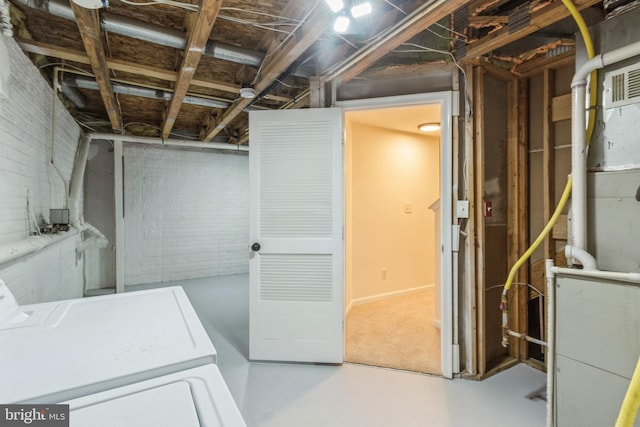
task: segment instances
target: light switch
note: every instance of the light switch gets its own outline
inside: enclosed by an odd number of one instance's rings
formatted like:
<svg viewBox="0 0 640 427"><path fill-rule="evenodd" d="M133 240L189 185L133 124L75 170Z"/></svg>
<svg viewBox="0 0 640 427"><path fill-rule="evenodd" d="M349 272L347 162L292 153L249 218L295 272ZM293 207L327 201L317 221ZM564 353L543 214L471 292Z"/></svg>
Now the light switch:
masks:
<svg viewBox="0 0 640 427"><path fill-rule="evenodd" d="M469 201L467 200L458 200L456 203L456 208L457 218L469 218Z"/></svg>

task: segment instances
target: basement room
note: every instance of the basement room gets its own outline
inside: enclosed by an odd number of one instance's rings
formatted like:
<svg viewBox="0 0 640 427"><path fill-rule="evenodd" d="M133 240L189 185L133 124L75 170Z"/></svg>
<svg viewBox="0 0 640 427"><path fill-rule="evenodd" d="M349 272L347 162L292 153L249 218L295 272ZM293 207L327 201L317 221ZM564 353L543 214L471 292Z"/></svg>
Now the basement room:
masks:
<svg viewBox="0 0 640 427"><path fill-rule="evenodd" d="M450 427L640 427L640 144L640 0L0 0L0 369L0 425L103 427L276 427L427 426Z"/></svg>

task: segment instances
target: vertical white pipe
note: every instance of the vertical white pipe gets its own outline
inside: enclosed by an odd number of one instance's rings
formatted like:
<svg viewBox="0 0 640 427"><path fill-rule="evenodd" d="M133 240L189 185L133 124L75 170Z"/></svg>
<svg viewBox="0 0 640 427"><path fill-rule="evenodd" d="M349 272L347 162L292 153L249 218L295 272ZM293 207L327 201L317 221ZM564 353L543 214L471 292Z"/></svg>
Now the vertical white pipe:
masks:
<svg viewBox="0 0 640 427"><path fill-rule="evenodd" d="M587 250L587 204L586 181L586 137L585 130L586 126L585 109L586 84L578 84L572 88L572 106L573 110L572 119L572 135L573 139L572 148L572 174L573 178L572 197L572 208L573 246L579 249Z"/></svg>
<svg viewBox="0 0 640 427"><path fill-rule="evenodd" d="M545 259L546 277L546 291L547 313L547 335L546 339L547 345L546 349L547 371L547 416L546 427L554 427L554 414L555 410L554 399L554 381L555 361L554 357L555 345L554 341L555 329L555 274L552 270L553 264L553 259Z"/></svg>
<svg viewBox="0 0 640 427"><path fill-rule="evenodd" d="M124 264L125 260L124 245L124 228L123 207L124 203L123 186L123 144L121 140L114 140L114 185L115 207L115 227L116 267L116 293L124 292Z"/></svg>
<svg viewBox="0 0 640 427"><path fill-rule="evenodd" d="M79 206L80 192L82 188L83 180L88 157L89 149L91 140L87 136L83 135L80 139L78 146L78 152L71 179L69 189L69 198L70 220L71 225L80 228L80 210Z"/></svg>

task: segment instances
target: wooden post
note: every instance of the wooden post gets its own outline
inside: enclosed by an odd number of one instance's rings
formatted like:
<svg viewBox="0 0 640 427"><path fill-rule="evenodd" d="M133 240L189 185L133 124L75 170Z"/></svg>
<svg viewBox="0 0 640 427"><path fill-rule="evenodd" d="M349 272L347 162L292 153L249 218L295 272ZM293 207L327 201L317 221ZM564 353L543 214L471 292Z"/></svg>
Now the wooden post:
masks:
<svg viewBox="0 0 640 427"><path fill-rule="evenodd" d="M485 323L484 314L486 309L485 305L484 278L485 273L484 264L484 221L483 210L477 206L474 211L476 220L476 239L475 243L476 253L476 277L475 275L477 298L478 365L478 375L486 374L487 366L486 356ZM474 78L474 93L473 97L474 111L474 155L473 159L475 171L475 180L470 182L470 186L474 184L476 205L482 204L484 192L484 114L483 106L484 96L484 75L485 71L483 67L475 67L473 72Z"/></svg>
<svg viewBox="0 0 640 427"><path fill-rule="evenodd" d="M543 156L543 216L545 225L548 222L553 212L555 204L554 161L554 125L552 116L553 112L552 104L553 100L554 82L554 70L545 69L543 73ZM553 259L555 254L555 243L551 234L543 241L543 255L545 259Z"/></svg>

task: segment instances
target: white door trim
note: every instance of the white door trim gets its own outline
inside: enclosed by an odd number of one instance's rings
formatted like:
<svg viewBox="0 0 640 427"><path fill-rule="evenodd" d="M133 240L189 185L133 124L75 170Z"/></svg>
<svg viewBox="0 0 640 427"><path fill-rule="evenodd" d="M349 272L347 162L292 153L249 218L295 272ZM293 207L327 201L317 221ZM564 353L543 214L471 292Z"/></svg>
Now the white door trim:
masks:
<svg viewBox="0 0 640 427"><path fill-rule="evenodd" d="M441 177L440 181L441 223L440 227L442 256L440 261L441 283L441 362L442 376L446 378L453 377L453 278L452 251L453 203L453 184L452 167L453 163L452 152L452 117L457 114L452 91L444 91L418 94L335 102L336 106L342 108L344 112L381 108L400 107L416 105L437 104L441 105L441 134L440 139Z"/></svg>

